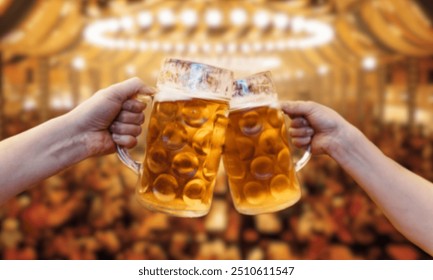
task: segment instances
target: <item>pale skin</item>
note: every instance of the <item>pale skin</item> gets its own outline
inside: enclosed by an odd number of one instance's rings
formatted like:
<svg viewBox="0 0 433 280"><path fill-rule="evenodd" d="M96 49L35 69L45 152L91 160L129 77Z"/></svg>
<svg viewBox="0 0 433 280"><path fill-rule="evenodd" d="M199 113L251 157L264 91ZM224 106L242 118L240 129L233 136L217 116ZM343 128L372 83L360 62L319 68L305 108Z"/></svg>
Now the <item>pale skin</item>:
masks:
<svg viewBox="0 0 433 280"><path fill-rule="evenodd" d="M313 155L326 154L333 158L368 194L395 227L399 231L415 244L428 253L433 256L433 220L429 218L433 212L433 183L432 183L404 168L384 154L355 127L330 108L310 101L287 101L282 104L283 111L293 120L289 132L295 145L302 148L311 145Z"/></svg>
<svg viewBox="0 0 433 280"><path fill-rule="evenodd" d="M0 205L12 197L53 175L87 158L111 153L115 151L116 144L129 148L134 147L137 143L136 137L141 133L141 125L144 121L144 114L145 104L136 99L136 95L152 95L154 90L144 85L140 79L132 78L99 91L71 111L59 117L50 120L38 126L0 142Z"/></svg>

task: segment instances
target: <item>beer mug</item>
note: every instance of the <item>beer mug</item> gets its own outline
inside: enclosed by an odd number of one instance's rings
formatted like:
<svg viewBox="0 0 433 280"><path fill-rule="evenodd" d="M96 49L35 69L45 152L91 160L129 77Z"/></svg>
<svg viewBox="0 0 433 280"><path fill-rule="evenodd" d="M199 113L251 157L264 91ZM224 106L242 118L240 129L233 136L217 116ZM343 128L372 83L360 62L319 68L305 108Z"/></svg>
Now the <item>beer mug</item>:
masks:
<svg viewBox="0 0 433 280"><path fill-rule="evenodd" d="M311 156L309 147L300 160L293 164L287 129L284 116L279 104L277 95L272 81L270 72L262 72L234 82L233 94L230 103L229 123L227 128L223 154L223 162L229 182L229 187L234 205L239 213L251 215L279 211L296 203L301 198L301 190L296 174L308 161Z"/></svg>
<svg viewBox="0 0 433 280"><path fill-rule="evenodd" d="M144 161L142 163L132 160L125 148L118 147L118 154L122 162L129 167L140 176L139 184L136 188L136 195L141 204L152 210L161 211L175 216L186 217L198 217L207 214L210 208L216 176L220 161L222 146L224 142L225 131L228 121L228 111L234 74L231 71L199 63L175 59L167 59L163 64L157 80L157 87L158 91L153 98L146 140Z"/></svg>

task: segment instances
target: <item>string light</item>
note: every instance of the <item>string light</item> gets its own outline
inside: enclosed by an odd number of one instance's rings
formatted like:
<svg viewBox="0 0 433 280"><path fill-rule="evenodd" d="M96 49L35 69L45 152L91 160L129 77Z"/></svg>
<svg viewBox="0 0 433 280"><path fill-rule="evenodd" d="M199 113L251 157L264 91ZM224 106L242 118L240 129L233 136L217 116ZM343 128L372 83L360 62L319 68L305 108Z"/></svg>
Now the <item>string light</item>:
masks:
<svg viewBox="0 0 433 280"><path fill-rule="evenodd" d="M209 43L204 43L202 46L202 50L204 53L208 53L211 52L212 47L211 46Z"/></svg>
<svg viewBox="0 0 433 280"><path fill-rule="evenodd" d="M185 44L181 43L177 43L175 47L175 50L180 53L184 52L186 48Z"/></svg>
<svg viewBox="0 0 433 280"><path fill-rule="evenodd" d="M260 42L255 42L253 45L253 49L257 52L259 52L263 50L263 44Z"/></svg>
<svg viewBox="0 0 433 280"><path fill-rule="evenodd" d="M158 41L154 41L149 45L151 45L151 49L154 51L158 51L160 48L160 43Z"/></svg>
<svg viewBox="0 0 433 280"><path fill-rule="evenodd" d="M134 23L135 23L132 17L126 16L128 17L122 17L120 20L119 24L121 29L126 30L130 30L134 27Z"/></svg>
<svg viewBox="0 0 433 280"><path fill-rule="evenodd" d="M192 28L196 26L198 21L198 17L196 12L195 11L191 9L188 9L181 12L180 18L183 24L188 28Z"/></svg>
<svg viewBox="0 0 433 280"><path fill-rule="evenodd" d="M254 24L260 29L264 29L268 28L271 22L269 14L267 11L261 10L262 11L258 11L254 16Z"/></svg>
<svg viewBox="0 0 433 280"><path fill-rule="evenodd" d="M230 43L229 45L228 43L227 49L229 53L233 53L236 52L237 48L237 45L234 43Z"/></svg>
<svg viewBox="0 0 433 280"><path fill-rule="evenodd" d="M240 8L235 8L237 9L232 10L230 14L230 19L233 25L236 26L240 26L244 25L247 21L247 14L245 10Z"/></svg>
<svg viewBox="0 0 433 280"><path fill-rule="evenodd" d="M289 17L285 14L281 13L277 13L274 17L274 21L273 19L274 24L277 29L284 30L288 28L289 24Z"/></svg>
<svg viewBox="0 0 433 280"><path fill-rule="evenodd" d="M37 104L34 98L30 97L27 97L24 101L23 107L26 111L30 111L35 109L37 108Z"/></svg>
<svg viewBox="0 0 433 280"><path fill-rule="evenodd" d="M270 52L275 50L275 43L271 41L270 41L265 44L265 48L267 51L271 51Z"/></svg>
<svg viewBox="0 0 433 280"><path fill-rule="evenodd" d="M86 67L86 63L83 57L79 56L76 56L72 61L72 67L77 70L82 70Z"/></svg>
<svg viewBox="0 0 433 280"><path fill-rule="evenodd" d="M196 53L198 52L198 48L197 44L191 43L188 45L188 51L191 53Z"/></svg>
<svg viewBox="0 0 433 280"><path fill-rule="evenodd" d="M245 43L241 45L241 51L244 53L249 53L251 50L251 46L248 44Z"/></svg>
<svg viewBox="0 0 433 280"><path fill-rule="evenodd" d="M171 44L167 42L166 42L162 44L161 48L164 52L168 52L172 51L173 47L172 44Z"/></svg>
<svg viewBox="0 0 433 280"><path fill-rule="evenodd" d="M224 45L220 43L220 44L215 45L215 52L219 54L223 53L224 51Z"/></svg>
<svg viewBox="0 0 433 280"><path fill-rule="evenodd" d="M320 66L317 70L317 73L322 76L326 75L329 71L329 68L325 65Z"/></svg>
<svg viewBox="0 0 433 280"><path fill-rule="evenodd" d="M223 18L221 11L216 9L211 9L207 11L206 12L205 19L207 24L212 28L217 28L221 26Z"/></svg>
<svg viewBox="0 0 433 280"><path fill-rule="evenodd" d="M109 18L95 21L87 26L83 33L85 40L90 44L111 49L146 50L169 52L175 51L180 52L186 51L195 53L199 50L206 52L213 51L220 53L226 52L231 53L238 51L244 52L279 51L297 49L312 48L326 44L334 39L334 31L328 23L312 19L307 19L301 16L290 18L285 14L278 12L273 13L267 10L260 10L254 14L254 25L260 29L266 29L272 24L278 29L286 29L290 26L293 33L304 35L291 38L285 38L277 40L267 39L262 42L229 42L226 46L222 44L209 47L206 40L191 47L176 47L174 43L162 42L158 39L152 40L139 40L131 38L134 27L149 28L152 24L154 16L151 11L142 11L135 17ZM172 9L163 9L158 11L157 16L159 22L164 29L180 23L187 28L193 28L198 24L199 16L196 11L189 9L183 10L177 19ZM205 23L208 28L214 29L222 26L224 17L223 11L212 8L205 11ZM246 10L238 8L231 11L230 20L234 26L241 26L248 22L248 14ZM371 65L371 58L366 58L368 62L363 62ZM129 33L123 38L119 31L123 33ZM117 33L115 38L112 33ZM182 42L186 45L190 42Z"/></svg>
<svg viewBox="0 0 433 280"><path fill-rule="evenodd" d="M302 32L305 28L305 19L302 17L298 16L293 18L291 24L292 30L294 33L298 33Z"/></svg>
<svg viewBox="0 0 433 280"><path fill-rule="evenodd" d="M377 61L375 57L369 56L367 57L365 57L362 61L362 68L367 71L369 71L374 70L377 66Z"/></svg>
<svg viewBox="0 0 433 280"><path fill-rule="evenodd" d="M151 13L152 12L146 11L142 11L144 12L140 12L137 17L137 22L140 27L145 28L145 29L150 27L151 26L153 21L153 17Z"/></svg>
<svg viewBox="0 0 433 280"><path fill-rule="evenodd" d="M175 17L173 11L170 9L163 9L159 11L158 16L158 20L160 24L164 27L170 27L174 25L175 21L174 22Z"/></svg>
<svg viewBox="0 0 433 280"><path fill-rule="evenodd" d="M125 71L129 76L134 76L136 74L136 70L135 66L131 65L127 65L129 66L126 66Z"/></svg>

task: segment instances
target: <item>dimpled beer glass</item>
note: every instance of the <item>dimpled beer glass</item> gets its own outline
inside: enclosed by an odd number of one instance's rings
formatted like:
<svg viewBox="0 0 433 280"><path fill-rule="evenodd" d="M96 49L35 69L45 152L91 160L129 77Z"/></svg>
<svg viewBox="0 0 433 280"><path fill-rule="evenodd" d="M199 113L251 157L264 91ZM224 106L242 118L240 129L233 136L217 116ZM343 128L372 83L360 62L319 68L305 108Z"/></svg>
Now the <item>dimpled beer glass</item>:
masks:
<svg viewBox="0 0 433 280"><path fill-rule="evenodd" d="M294 165L290 156L292 156L284 117L279 105L277 95L273 85L270 72L262 72L234 82L233 94L230 103L229 123L227 128L223 156L223 162L228 177L230 189L234 205L238 212L250 215L273 212L289 207L300 199L301 191L296 172L306 164L311 155L308 148L303 157Z"/></svg>
<svg viewBox="0 0 433 280"><path fill-rule="evenodd" d="M195 217L202 216L208 213L212 199L213 189L221 155L221 149L224 142L225 131L228 121L228 109L234 75L231 71L199 63L174 59L167 59L164 63L160 72L157 83L158 91L154 97L146 138L145 156L142 164L132 160L123 148L118 149L119 156L123 162L142 176L136 190L136 194L140 202L149 209L161 211L172 215L184 217Z"/></svg>

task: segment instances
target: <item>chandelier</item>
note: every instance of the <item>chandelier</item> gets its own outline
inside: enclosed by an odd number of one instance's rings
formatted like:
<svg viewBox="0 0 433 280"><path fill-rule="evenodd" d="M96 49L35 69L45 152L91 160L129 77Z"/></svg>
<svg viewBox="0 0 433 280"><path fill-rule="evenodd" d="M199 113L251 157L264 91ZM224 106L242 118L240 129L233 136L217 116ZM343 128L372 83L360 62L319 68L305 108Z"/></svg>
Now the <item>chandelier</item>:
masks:
<svg viewBox="0 0 433 280"><path fill-rule="evenodd" d="M271 5L258 2L253 5L244 1L214 1L209 5L202 1L200 5L195 1L160 1L150 5L141 5L139 9L134 8L112 16L97 19L88 24L84 31L84 37L87 43L98 47L116 50L147 51L192 55L205 54L228 55L240 53L250 54L311 48L322 46L332 41L334 37L334 30L329 22L298 13L282 9L276 9Z"/></svg>

